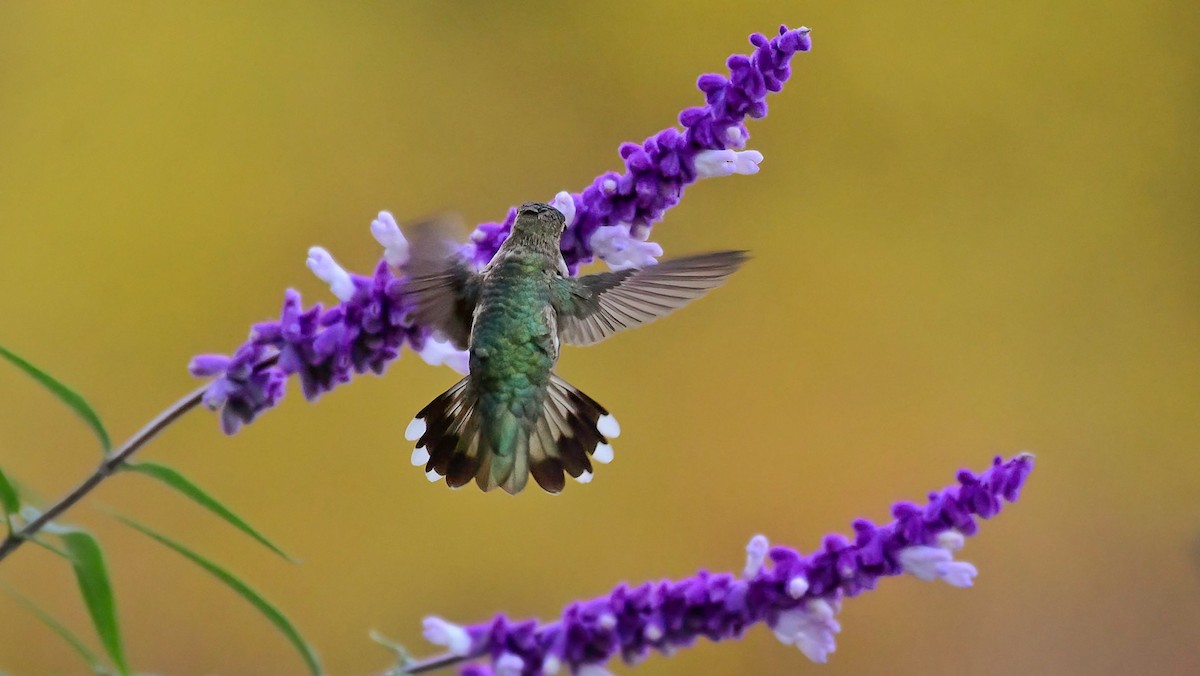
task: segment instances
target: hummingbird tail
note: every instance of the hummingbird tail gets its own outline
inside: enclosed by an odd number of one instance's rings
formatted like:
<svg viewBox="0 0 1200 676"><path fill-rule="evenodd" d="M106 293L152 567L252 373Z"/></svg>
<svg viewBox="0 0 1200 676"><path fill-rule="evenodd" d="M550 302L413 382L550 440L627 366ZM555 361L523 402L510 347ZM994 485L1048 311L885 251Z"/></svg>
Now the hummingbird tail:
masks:
<svg viewBox="0 0 1200 676"><path fill-rule="evenodd" d="M461 487L473 479L484 492L499 487L512 495L523 489L530 475L546 492L557 493L564 488L566 473L582 483L588 483L593 475L591 460L605 464L613 460L613 450L607 441L619 435L620 429L614 417L595 401L553 373L537 419L530 424L522 424L507 406L501 409L496 419L485 425L478 411L478 399L467 376L420 411L406 430L406 438L417 443L412 455L412 465L425 466L427 478L432 482L444 478L451 488ZM504 448L493 448L494 439L500 439Z"/></svg>
<svg viewBox="0 0 1200 676"><path fill-rule="evenodd" d="M418 442L410 459L414 466L425 466L427 478L432 482L444 478L449 486L456 488L466 484L475 475L480 463L482 439L479 419L475 412L477 400L467 376L431 402L417 414L405 431L406 440Z"/></svg>
<svg viewBox="0 0 1200 676"><path fill-rule="evenodd" d="M529 439L530 470L537 484L547 492L558 493L564 488L566 473L581 483L590 482L593 476L592 460L605 465L613 460L613 449L608 440L619 436L621 428L615 419L603 406L552 372L541 414Z"/></svg>

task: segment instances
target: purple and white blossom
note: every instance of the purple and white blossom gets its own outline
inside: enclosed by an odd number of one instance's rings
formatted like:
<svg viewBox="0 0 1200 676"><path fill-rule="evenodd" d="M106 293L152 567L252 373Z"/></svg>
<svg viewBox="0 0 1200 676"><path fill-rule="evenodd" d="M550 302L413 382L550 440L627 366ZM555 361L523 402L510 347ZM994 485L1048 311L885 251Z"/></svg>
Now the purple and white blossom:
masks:
<svg viewBox="0 0 1200 676"><path fill-rule="evenodd" d="M704 106L685 109L677 117L684 130L669 127L639 143L622 143L619 152L625 166L623 173L605 172L579 193L570 194L570 215L563 207L563 192L551 203L569 216L561 246L568 268L573 271L594 257L593 237L600 228L622 225L632 230L635 240L644 241L651 227L660 220L665 212L679 202L687 185L705 177L757 173L763 155L754 150L741 151L750 137L744 125L745 118L761 118L767 114L766 98L769 93L780 91L790 75L790 61L794 54L812 49L808 28L790 30L782 25L776 38L755 34L749 38L755 49L751 55L733 55L726 60L730 75L705 74L696 83L707 99ZM471 257L481 264L489 260L509 233L517 211L511 209L503 222L481 224L472 235Z"/></svg>
<svg viewBox="0 0 1200 676"><path fill-rule="evenodd" d="M426 339L424 347L417 350L418 355L428 364L432 366L446 365L460 374L465 375L469 369L469 353L464 350L458 350L447 340L434 334Z"/></svg>
<svg viewBox="0 0 1200 676"><path fill-rule="evenodd" d="M330 286L330 292L342 302L348 302L352 300L357 291L355 283L345 269L338 265L329 252L323 248L315 246L310 248L308 254L307 265L314 275Z"/></svg>
<svg viewBox="0 0 1200 676"><path fill-rule="evenodd" d="M371 233L380 245L384 247L383 258L391 268L401 269L409 259L409 245L392 214L383 210L371 224Z"/></svg>
<svg viewBox="0 0 1200 676"><path fill-rule="evenodd" d="M657 259L663 254L662 247L656 243L640 239L648 236L648 228L642 226L636 235L632 230L632 226L628 224L616 224L599 228L593 234L590 241L593 252L613 270L643 267L657 263Z"/></svg>
<svg viewBox="0 0 1200 676"><path fill-rule="evenodd" d="M413 323L404 270L409 246L392 215L385 210L371 223L370 232L383 248L382 260L369 278L342 269L327 250L316 246L309 250L308 268L328 285L339 303L325 310L320 304L304 309L298 291L287 290L280 319L254 325L248 340L231 355L201 355L191 360L190 371L198 377L214 378L203 399L207 407L221 411L222 428L230 435L281 399L288 376L299 375L305 397L312 400L358 373L382 373L407 344L431 364L445 364L465 373L466 355L431 336L430 329ZM751 35L752 53L727 58L728 75L705 74L696 81L706 104L686 109L677 116L682 128L669 127L641 142L621 144L622 172L607 171L578 193L560 192L549 202L565 215L567 226L560 245L571 274L598 255L613 269L655 264L663 249L648 239L652 228L680 199L686 187L700 178L757 173L763 154L743 148L750 137L743 122L767 115L766 95L780 91L789 77L792 56L811 49L809 30L780 27L777 36ZM479 224L460 253L478 268L489 262L510 232L517 210L511 208L503 221Z"/></svg>
<svg viewBox="0 0 1200 676"><path fill-rule="evenodd" d="M931 494L925 506L903 501L892 506L892 522L878 526L862 518L853 522L853 539L837 534L827 535L818 551L808 555L787 547L770 547L764 535L754 536L746 549L746 565L741 575L701 571L691 578L615 588L609 595L568 605L559 619L545 624L535 620L513 621L502 614L478 625L458 626L438 617L425 619L425 637L461 659L485 659L462 669L463 674L605 674L604 665L616 656L633 665L655 650L668 655L702 637L715 641L737 638L749 627L764 622L783 644L795 646L812 661L824 663L836 647L835 637L842 629L836 617L844 600L875 588L881 578L907 573L921 580L941 580L956 587L970 587L977 572L973 565L953 558L967 537L978 532L978 519L989 519L1000 511L1003 501L1014 502L1033 467L1034 457L1026 452L1006 461L999 457L982 474L960 469L956 484Z"/></svg>
<svg viewBox="0 0 1200 676"><path fill-rule="evenodd" d="M323 250L315 249L317 255L310 255L310 265L331 280L331 286L347 298L327 311L320 303L304 310L299 292L289 289L285 294L280 320L257 323L251 330L249 340L230 357L203 354L192 359L189 369L194 376L214 378L202 400L209 409L220 410L223 430L230 435L278 402L283 394L286 377L298 374L305 397L311 401L359 372L381 374L406 344L421 353L430 337L428 329L415 324L411 316L412 304L405 291L405 278L394 273L385 260L380 262L372 278L346 273Z"/></svg>

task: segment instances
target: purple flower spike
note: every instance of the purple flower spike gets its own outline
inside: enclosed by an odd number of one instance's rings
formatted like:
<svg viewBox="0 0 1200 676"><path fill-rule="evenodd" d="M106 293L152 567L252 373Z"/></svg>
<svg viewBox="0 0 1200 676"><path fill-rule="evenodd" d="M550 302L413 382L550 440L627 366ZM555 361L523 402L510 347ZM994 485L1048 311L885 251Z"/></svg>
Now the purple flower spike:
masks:
<svg viewBox="0 0 1200 676"><path fill-rule="evenodd" d="M348 382L354 373L383 373L388 363L398 357L404 343L419 351L429 342L428 330L413 323L403 277L397 277L382 260L371 279L345 273L323 249L314 248L310 253L309 264L316 274L330 283L344 301L326 311L320 304L304 310L299 292L287 290L280 320L256 324L248 341L231 358L218 355L201 355L192 360L189 370L198 377L218 376L207 389L202 402L210 409L221 410L222 429L230 435L265 410L275 405L283 395L285 378L298 373L305 398L312 400L341 383Z"/></svg>
<svg viewBox="0 0 1200 676"><path fill-rule="evenodd" d="M569 604L558 621L549 623L513 622L502 614L487 623L463 627L435 617L425 619L425 637L463 659L486 657L487 663L464 666L462 674L552 674L562 672L599 676L608 673L602 666L616 656L633 665L655 650L668 655L702 637L715 641L737 638L751 625L764 622L784 644L794 645L812 661L824 663L836 648L835 636L842 629L836 617L844 599L874 588L881 578L907 573L922 580L940 580L957 587L969 587L978 571L971 564L954 559L953 553L961 549L966 535L975 533L977 519L995 516L1003 501L1015 501L1033 465L1034 457L1025 452L1005 462L1000 456L981 474L960 470L957 484L932 494L925 509L904 501L893 506L894 521L879 527L862 518L853 522L853 540L837 534L826 536L820 549L808 556L788 547L770 547L765 537L757 534L746 548L747 561L742 575L701 571L693 578L644 584L633 589L623 584L604 597ZM970 524L970 532L957 524Z"/></svg>
<svg viewBox="0 0 1200 676"><path fill-rule="evenodd" d="M673 127L662 130L639 144L626 143L619 147L625 173L606 172L580 193L560 193L553 202L568 218L561 245L565 261L572 272L598 254L616 268L645 264L645 251L652 257L662 254L656 244L639 249L636 259L618 255L611 259L613 233L603 233L609 227L623 228L625 239L644 243L652 225L681 200L685 187L702 177L757 173L763 155L756 151L739 151L750 137L744 125L745 117L760 118L767 114L766 96L780 90L790 75L790 60L795 53L811 50L809 28L790 29L783 25L774 39L756 33L749 39L755 50L750 56L736 55L728 58L729 76L706 74L696 81L707 102L705 106L686 109L677 116L683 131ZM507 236L516 214L512 209L502 223L482 223L472 236L472 245L466 253L480 265L488 262ZM627 247L617 247L614 253L624 252Z"/></svg>
<svg viewBox="0 0 1200 676"><path fill-rule="evenodd" d="M358 373L382 374L388 362L398 357L406 343L432 365L445 364L464 374L468 363L465 353L430 335L430 329L412 324L403 271L409 246L392 215L384 211L371 223L371 233L384 249L381 261L370 279L349 273L322 247L310 248L307 265L340 302L326 311L319 305L304 310L298 292L287 290L280 320L255 325L249 340L231 356L200 355L191 362L192 375L214 378L203 399L207 407L220 411L224 432L231 434L280 401L287 376L298 374L305 397L311 401ZM749 137L743 121L765 116L767 94L781 90L789 75L792 55L812 49L808 29L782 27L775 38L752 34L753 54L728 57L729 75L707 74L697 80L706 105L686 109L677 116L682 128L668 127L638 144L625 142L618 151L624 163L624 173L605 172L580 193L561 192L550 202L565 215L568 226L560 242L564 258L572 274L597 255L614 269L651 265L662 255L662 247L648 240L652 226L681 199L685 188L699 178L756 173L763 154L743 149ZM517 212L511 208L503 221L480 224L462 250L463 256L478 266L486 265L508 236Z"/></svg>

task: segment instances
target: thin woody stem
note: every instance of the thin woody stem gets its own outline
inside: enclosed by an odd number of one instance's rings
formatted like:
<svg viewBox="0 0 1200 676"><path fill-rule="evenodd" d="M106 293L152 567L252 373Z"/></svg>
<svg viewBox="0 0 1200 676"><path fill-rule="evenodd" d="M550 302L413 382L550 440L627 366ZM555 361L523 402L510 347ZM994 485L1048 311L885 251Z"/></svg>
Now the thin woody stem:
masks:
<svg viewBox="0 0 1200 676"><path fill-rule="evenodd" d="M123 444L106 455L97 469L69 492L18 531L10 533L0 544L0 561L30 540L54 519L71 508L116 471L147 443L181 417L199 405L208 385L196 389L163 411ZM448 667L461 662L479 657L480 655L460 655L453 653L445 653L411 663L401 669L399 673L410 674L425 673ZM256 370L274 365L279 358L276 354L257 364Z"/></svg>
<svg viewBox="0 0 1200 676"><path fill-rule="evenodd" d="M123 444L106 455L97 469L68 493L18 531L10 533L0 544L0 562L35 535L52 520L73 506L110 476L138 450L179 418L199 405L208 385L198 388L163 411ZM255 368L263 368L274 364L278 357L272 356L258 364Z"/></svg>
<svg viewBox="0 0 1200 676"><path fill-rule="evenodd" d="M471 655L460 655L453 653L446 653L413 662L399 669L397 673L404 674L413 674L429 672L448 667L463 661L474 659L481 656L482 653Z"/></svg>

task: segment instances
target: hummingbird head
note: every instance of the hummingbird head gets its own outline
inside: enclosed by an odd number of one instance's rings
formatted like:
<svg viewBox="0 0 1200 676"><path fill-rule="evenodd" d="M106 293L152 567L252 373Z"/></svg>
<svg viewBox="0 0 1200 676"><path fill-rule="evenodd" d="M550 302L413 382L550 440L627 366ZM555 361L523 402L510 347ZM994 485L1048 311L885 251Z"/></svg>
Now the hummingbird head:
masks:
<svg viewBox="0 0 1200 676"><path fill-rule="evenodd" d="M540 246L551 246L556 250L559 245L559 241L566 226L563 214L553 207L543 203L527 202L520 207L512 230L512 236L527 245Z"/></svg>

